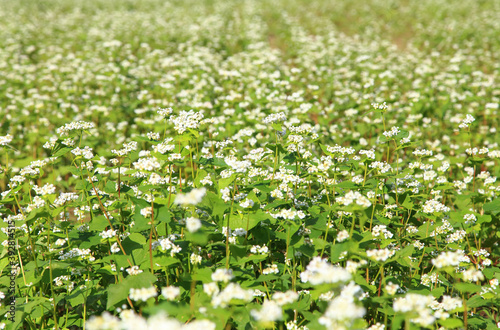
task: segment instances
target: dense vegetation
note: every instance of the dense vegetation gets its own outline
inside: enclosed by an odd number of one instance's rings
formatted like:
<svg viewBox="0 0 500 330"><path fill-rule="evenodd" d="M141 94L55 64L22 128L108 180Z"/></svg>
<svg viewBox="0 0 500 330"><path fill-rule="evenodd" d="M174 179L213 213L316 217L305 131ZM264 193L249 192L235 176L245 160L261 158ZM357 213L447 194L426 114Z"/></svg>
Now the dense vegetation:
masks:
<svg viewBox="0 0 500 330"><path fill-rule="evenodd" d="M498 125L500 98L500 1L361 1L278 0L208 1L0 0L0 202L2 251L0 257L0 328L49 329L322 329L456 328L493 329L500 327L499 251L500 229L500 154Z"/></svg>

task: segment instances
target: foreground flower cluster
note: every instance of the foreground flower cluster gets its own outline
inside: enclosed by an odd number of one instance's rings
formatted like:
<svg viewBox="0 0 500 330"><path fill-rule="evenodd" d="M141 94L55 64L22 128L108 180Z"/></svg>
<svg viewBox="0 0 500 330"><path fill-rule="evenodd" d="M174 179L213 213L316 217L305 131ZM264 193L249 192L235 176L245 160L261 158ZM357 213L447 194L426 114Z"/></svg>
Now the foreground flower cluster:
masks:
<svg viewBox="0 0 500 330"><path fill-rule="evenodd" d="M378 1L332 9L327 2L313 1L310 5L319 15L303 14L303 1L274 1L271 7L250 1L176 5L154 0L136 4L119 3L115 9L96 0L75 9L63 1L39 17L30 4L12 4L11 9L0 9L0 19L15 14L18 20L0 20L0 33L1 85L7 86L0 103L4 117L0 123L0 175L1 253L0 327L115 329L221 329L274 328L301 329L496 328L500 321L499 255L500 219L500 150L496 129L500 100L498 61L500 46L496 40L498 5L469 3L453 6L443 1L401 5L398 13L419 12L411 41L401 45L396 24L372 25L372 30L342 32L342 16L324 17L323 11L364 14L387 13L386 3ZM483 37L481 46L454 31L456 23ZM434 20L435 6L451 14L448 21ZM468 11L480 13L480 20L461 14ZM43 22L37 30L22 21Z"/></svg>

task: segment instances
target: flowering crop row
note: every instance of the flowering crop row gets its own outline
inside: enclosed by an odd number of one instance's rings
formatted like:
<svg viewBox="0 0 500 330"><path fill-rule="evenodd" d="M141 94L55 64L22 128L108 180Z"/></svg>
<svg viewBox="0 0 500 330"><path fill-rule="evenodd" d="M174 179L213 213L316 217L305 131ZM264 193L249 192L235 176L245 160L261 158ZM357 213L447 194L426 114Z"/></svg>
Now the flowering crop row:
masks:
<svg viewBox="0 0 500 330"><path fill-rule="evenodd" d="M499 148L496 127L500 98L498 62L498 4L482 2L462 4L435 1L401 4L380 1L339 3L291 1L225 1L178 4L163 1L119 2L90 1L75 7L67 0L56 2L10 2L0 13L0 87L5 91L0 94L0 159L0 240L5 248L0 255L0 328L123 329L239 329L256 328L303 329L496 328L500 326L499 252L500 224ZM345 25L350 16L368 20L383 17L367 27ZM404 29L387 14L391 10L407 19L410 28ZM457 24L477 38L468 40ZM431 20L445 12L451 17Z"/></svg>

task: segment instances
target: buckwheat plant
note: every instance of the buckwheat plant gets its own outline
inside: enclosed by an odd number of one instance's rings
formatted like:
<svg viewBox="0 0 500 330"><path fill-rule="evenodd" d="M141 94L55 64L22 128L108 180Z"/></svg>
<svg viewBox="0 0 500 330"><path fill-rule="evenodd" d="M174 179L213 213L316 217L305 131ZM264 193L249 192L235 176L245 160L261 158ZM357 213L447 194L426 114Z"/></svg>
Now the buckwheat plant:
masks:
<svg viewBox="0 0 500 330"><path fill-rule="evenodd" d="M4 0L0 8L0 213L0 329L494 329L500 325L499 253L500 223L499 148L500 58L500 4L496 1L326 1L320 0L190 1L27 1Z"/></svg>

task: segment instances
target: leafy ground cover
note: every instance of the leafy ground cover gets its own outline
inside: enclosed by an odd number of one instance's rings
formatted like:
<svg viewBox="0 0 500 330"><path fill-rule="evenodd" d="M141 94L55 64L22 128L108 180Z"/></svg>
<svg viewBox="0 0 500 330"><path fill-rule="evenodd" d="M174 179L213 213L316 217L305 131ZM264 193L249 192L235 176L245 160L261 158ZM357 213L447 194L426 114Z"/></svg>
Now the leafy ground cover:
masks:
<svg viewBox="0 0 500 330"><path fill-rule="evenodd" d="M499 249L500 229L499 142L500 66L500 2L488 1L258 1L4 1L0 1L0 202L2 251L0 255L0 328L59 329L401 329L495 329L500 327Z"/></svg>

